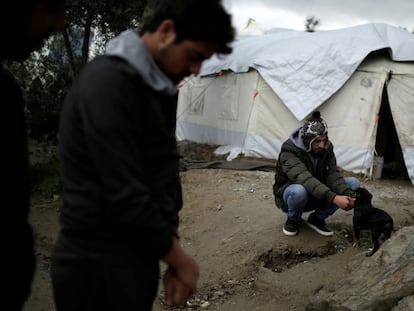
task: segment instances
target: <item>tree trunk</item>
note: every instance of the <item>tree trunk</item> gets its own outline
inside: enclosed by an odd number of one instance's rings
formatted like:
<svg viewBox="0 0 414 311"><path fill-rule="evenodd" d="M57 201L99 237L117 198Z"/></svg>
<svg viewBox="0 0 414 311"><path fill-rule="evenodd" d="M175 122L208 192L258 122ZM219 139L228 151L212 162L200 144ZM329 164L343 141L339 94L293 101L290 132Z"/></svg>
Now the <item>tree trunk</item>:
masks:
<svg viewBox="0 0 414 311"><path fill-rule="evenodd" d="M93 21L92 16L88 16L88 17L85 23L84 35L82 49L82 55L80 67L82 67L87 63L89 55L89 47L91 31L92 21Z"/></svg>
<svg viewBox="0 0 414 311"><path fill-rule="evenodd" d="M68 28L67 30L66 26L63 32L64 41L67 54L70 67L70 75L72 80L73 80L77 72L77 70L75 64L73 52L70 41L68 32Z"/></svg>

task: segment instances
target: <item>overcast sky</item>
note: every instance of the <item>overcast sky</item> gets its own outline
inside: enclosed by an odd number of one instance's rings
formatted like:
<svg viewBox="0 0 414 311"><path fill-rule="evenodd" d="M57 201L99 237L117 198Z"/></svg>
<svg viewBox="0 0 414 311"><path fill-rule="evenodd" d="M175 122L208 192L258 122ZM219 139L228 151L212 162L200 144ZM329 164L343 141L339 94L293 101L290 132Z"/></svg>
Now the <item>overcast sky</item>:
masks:
<svg viewBox="0 0 414 311"><path fill-rule="evenodd" d="M238 28L242 27L248 18L252 18L266 30L272 28L287 28L299 30L305 30L305 19L312 16L319 20L319 24L315 30L325 30L342 28L372 22L380 22L403 27L411 31L414 29L414 0L224 0L224 5L233 16L234 25Z"/></svg>

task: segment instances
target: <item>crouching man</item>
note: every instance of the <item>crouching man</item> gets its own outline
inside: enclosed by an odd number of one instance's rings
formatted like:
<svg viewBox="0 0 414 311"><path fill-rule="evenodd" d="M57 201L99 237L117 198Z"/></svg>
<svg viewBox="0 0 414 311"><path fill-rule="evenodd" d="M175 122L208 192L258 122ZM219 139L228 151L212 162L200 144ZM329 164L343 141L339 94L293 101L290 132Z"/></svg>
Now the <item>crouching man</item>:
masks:
<svg viewBox="0 0 414 311"><path fill-rule="evenodd" d="M333 231L325 224L325 219L332 214L339 208L347 211L353 208L354 199L349 195L361 185L356 177L342 177L338 171L333 145L328 138L328 127L326 123L321 117L320 112L316 111L307 119L302 127L297 128L283 144L277 161L275 178L273 188L276 205L287 214L287 220L283 228L283 233L288 236L296 235L302 222L302 213L312 211L306 222L308 226L320 234L326 236L333 236Z"/></svg>

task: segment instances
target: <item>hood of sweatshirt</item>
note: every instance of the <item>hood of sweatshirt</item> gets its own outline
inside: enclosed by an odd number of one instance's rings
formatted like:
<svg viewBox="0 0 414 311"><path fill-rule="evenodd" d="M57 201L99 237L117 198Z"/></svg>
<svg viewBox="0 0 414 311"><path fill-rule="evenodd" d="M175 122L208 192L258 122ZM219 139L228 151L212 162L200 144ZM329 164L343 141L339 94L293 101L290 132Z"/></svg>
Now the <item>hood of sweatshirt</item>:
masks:
<svg viewBox="0 0 414 311"><path fill-rule="evenodd" d="M161 70L155 62L153 58L146 48L138 33L133 30L126 30L116 37L109 41L106 47L105 55L116 56L121 58L128 62L142 77L147 84L152 88L157 91L163 92L172 95L177 94L177 87Z"/></svg>
<svg viewBox="0 0 414 311"><path fill-rule="evenodd" d="M304 150L304 151L308 152L307 148L306 147L303 142L302 135L303 137L303 128L301 127L299 127L292 132L289 138L295 146L299 148Z"/></svg>

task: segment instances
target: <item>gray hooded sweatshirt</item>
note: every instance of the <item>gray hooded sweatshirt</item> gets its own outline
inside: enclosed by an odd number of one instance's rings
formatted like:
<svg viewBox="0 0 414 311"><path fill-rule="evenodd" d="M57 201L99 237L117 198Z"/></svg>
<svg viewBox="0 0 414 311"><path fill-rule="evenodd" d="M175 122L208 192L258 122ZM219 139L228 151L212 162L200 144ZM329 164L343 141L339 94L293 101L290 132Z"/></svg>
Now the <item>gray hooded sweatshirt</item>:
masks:
<svg viewBox="0 0 414 311"><path fill-rule="evenodd" d="M175 131L177 89L170 79L159 69L136 32L128 30L109 42L105 55L100 56L85 66L67 96L62 110L59 134L59 155L62 166L63 188L63 205L60 218L62 230L56 249L56 258L78 257L84 259L90 256L108 256L115 260L136 260L143 257L160 258L168 252L172 244L172 236L177 235L178 213L182 205L181 189L178 167L179 155L176 148Z"/></svg>

